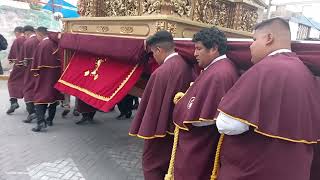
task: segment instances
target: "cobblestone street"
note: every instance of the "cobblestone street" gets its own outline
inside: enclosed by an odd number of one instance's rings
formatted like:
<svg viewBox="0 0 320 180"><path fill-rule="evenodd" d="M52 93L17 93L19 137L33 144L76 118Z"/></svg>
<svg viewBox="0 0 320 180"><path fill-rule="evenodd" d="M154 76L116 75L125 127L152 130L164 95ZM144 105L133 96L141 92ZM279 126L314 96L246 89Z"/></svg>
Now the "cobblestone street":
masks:
<svg viewBox="0 0 320 180"><path fill-rule="evenodd" d="M128 130L131 120L116 120L115 117L119 114L118 110L110 113L98 113L95 117L96 124L76 125L73 123L81 117L74 117L71 112L65 119L61 117L62 108L58 108L53 127L48 128L45 132L37 133L32 132L31 129L36 123L26 124L21 122L27 115L23 101L19 101L20 107L11 116L5 113L9 105L9 100L6 83L3 79L0 83L1 110L0 115L1 122L0 131L0 180L143 180L141 166L142 140L128 136Z"/></svg>

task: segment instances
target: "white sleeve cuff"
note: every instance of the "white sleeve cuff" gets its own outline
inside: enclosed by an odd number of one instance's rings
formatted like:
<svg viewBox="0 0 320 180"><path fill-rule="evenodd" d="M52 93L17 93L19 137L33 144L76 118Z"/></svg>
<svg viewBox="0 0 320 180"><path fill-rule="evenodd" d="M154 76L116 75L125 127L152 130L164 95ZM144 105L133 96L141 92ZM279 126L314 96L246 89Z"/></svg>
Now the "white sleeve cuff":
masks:
<svg viewBox="0 0 320 180"><path fill-rule="evenodd" d="M216 125L218 130L221 134L232 135L238 135L243 133L249 130L249 125L248 125L237 120L233 118L228 116L222 112L220 112L217 118Z"/></svg>

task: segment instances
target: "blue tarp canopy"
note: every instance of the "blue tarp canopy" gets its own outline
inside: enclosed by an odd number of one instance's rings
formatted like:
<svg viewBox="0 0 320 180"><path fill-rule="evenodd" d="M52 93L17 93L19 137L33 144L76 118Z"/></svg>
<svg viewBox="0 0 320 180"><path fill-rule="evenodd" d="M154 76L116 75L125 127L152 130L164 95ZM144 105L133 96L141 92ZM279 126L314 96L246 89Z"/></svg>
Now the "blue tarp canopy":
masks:
<svg viewBox="0 0 320 180"><path fill-rule="evenodd" d="M65 0L49 0L47 4L43 7L43 9L48 10L54 12L52 13L58 12L62 13L64 19L65 18L79 17L79 14L77 12L77 7L69 3Z"/></svg>

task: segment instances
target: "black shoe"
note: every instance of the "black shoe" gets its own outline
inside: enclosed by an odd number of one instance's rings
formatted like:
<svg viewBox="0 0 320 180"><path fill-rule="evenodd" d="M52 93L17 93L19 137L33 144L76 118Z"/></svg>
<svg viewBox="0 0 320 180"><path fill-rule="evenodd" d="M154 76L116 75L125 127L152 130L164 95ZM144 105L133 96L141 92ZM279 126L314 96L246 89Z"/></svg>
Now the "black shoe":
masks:
<svg viewBox="0 0 320 180"><path fill-rule="evenodd" d="M132 112L127 112L129 113L126 113L125 117L128 119L131 118L132 114Z"/></svg>
<svg viewBox="0 0 320 180"><path fill-rule="evenodd" d="M86 122L87 120L88 122L88 118L84 117L83 116L80 120L75 123L75 124L80 125Z"/></svg>
<svg viewBox="0 0 320 180"><path fill-rule="evenodd" d="M80 114L77 110L73 110L73 115L76 116L80 116Z"/></svg>
<svg viewBox="0 0 320 180"><path fill-rule="evenodd" d="M121 114L115 118L118 120L122 120L127 119L125 117L126 115L125 114Z"/></svg>
<svg viewBox="0 0 320 180"><path fill-rule="evenodd" d="M70 109L66 109L62 112L61 116L64 117L70 112Z"/></svg>
<svg viewBox="0 0 320 180"><path fill-rule="evenodd" d="M8 109L6 113L9 114L13 113L15 110L19 108L19 104L18 103L14 103L12 104L11 105L9 109Z"/></svg>
<svg viewBox="0 0 320 180"><path fill-rule="evenodd" d="M39 132L43 129L47 128L47 124L45 121L40 124L36 124L38 125L34 128L32 128L32 131L35 132Z"/></svg>
<svg viewBox="0 0 320 180"><path fill-rule="evenodd" d="M89 117L87 121L91 124L95 124L96 122L95 123L94 119L90 118Z"/></svg>
<svg viewBox="0 0 320 180"><path fill-rule="evenodd" d="M33 120L37 118L35 113L33 113L29 115L28 116L26 120L23 120L24 123L31 123L32 121Z"/></svg>
<svg viewBox="0 0 320 180"><path fill-rule="evenodd" d="M47 121L47 125L49 126L53 126L53 121Z"/></svg>

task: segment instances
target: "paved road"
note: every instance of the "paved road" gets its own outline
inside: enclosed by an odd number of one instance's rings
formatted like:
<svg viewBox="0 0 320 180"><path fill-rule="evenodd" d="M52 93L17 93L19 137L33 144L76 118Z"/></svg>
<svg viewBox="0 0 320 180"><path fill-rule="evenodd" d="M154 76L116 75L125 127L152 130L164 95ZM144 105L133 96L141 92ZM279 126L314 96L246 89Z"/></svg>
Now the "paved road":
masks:
<svg viewBox="0 0 320 180"><path fill-rule="evenodd" d="M99 113L95 116L96 124L76 125L73 123L80 117L74 117L70 114L65 118L61 118L61 113L62 109L58 108L54 126L49 128L46 132L38 133L31 132L31 129L36 123L26 124L21 122L27 115L23 101L18 101L21 107L12 115L6 115L5 112L9 106L8 95L6 81L0 81L0 118L0 180L103 180L142 180L141 162L142 144L141 140L128 136L128 130L131 120L119 121L115 119L119 112L117 110L110 113Z"/></svg>

